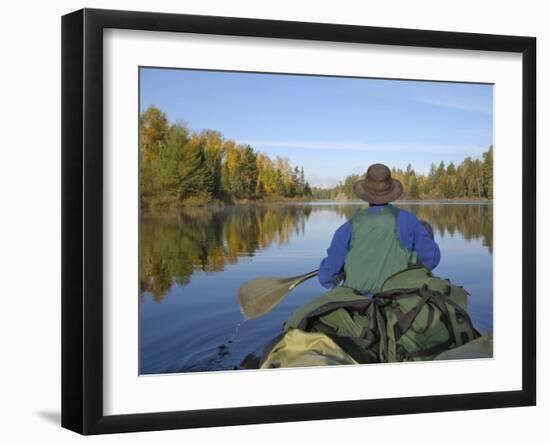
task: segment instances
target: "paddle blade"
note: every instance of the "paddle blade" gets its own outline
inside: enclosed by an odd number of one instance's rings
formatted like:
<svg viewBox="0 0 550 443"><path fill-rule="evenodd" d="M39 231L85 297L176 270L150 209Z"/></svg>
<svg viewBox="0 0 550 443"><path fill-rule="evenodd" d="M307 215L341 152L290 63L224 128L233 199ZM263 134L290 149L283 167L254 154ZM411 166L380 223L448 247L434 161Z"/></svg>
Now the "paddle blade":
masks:
<svg viewBox="0 0 550 443"><path fill-rule="evenodd" d="M238 294L238 298L241 312L246 319L253 319L261 316L273 309L293 288L305 280L317 274L315 270L314 272L300 276L288 278L262 277L254 279L240 286Z"/></svg>

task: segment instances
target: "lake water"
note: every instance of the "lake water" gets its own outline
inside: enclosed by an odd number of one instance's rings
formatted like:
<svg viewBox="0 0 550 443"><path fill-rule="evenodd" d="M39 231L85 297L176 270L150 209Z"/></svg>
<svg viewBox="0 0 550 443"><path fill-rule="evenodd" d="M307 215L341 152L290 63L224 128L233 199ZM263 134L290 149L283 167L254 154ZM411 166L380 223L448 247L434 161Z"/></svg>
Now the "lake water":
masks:
<svg viewBox="0 0 550 443"><path fill-rule="evenodd" d="M240 285L250 279L263 276L293 276L316 269L324 256L335 230L365 204L359 202L314 202L310 203L243 205L142 213L140 243L140 374L147 374L235 369L249 353L260 354L265 345L281 332L283 323L294 310L327 291L313 278L299 286L269 313L257 319L244 321L237 300L237 292ZM491 203L468 203L405 202L396 204L432 224L442 255L441 261L434 273L466 288L470 294L469 311L475 326L482 333L492 332L492 239L493 211Z"/></svg>

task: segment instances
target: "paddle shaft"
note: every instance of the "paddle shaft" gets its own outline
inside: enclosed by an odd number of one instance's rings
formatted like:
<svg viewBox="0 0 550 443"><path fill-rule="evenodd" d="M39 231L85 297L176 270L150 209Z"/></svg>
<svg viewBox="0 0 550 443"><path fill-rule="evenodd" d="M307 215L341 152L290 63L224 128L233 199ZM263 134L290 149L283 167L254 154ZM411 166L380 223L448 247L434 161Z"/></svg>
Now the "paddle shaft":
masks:
<svg viewBox="0 0 550 443"><path fill-rule="evenodd" d="M294 278L297 280L293 282L289 287L289 291L293 289L297 286L305 281L318 275L319 270L315 270L300 276Z"/></svg>

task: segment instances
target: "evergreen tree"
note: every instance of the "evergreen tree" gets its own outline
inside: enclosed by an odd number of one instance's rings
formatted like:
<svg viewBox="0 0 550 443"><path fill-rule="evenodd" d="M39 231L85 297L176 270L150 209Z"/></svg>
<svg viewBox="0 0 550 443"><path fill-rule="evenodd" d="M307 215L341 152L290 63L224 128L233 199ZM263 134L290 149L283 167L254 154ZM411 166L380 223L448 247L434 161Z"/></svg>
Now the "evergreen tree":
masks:
<svg viewBox="0 0 550 443"><path fill-rule="evenodd" d="M162 189L162 194L176 196L180 196L182 183L181 170L185 166L186 156L189 139L188 137L189 133L188 129L182 124L175 124L170 127L166 134L165 142L157 154L156 171L159 183Z"/></svg>
<svg viewBox="0 0 550 443"><path fill-rule="evenodd" d="M439 177L443 176L446 174L446 170L444 161L441 161L437 169L436 174L436 175L439 180Z"/></svg>
<svg viewBox="0 0 550 443"><path fill-rule="evenodd" d="M418 199L420 195L418 186L418 182L415 175L413 175L411 179L409 197L412 199Z"/></svg>
<svg viewBox="0 0 550 443"><path fill-rule="evenodd" d="M454 196L453 177L449 176L447 176L446 178L445 176L445 181L444 194L445 198L451 199L455 197Z"/></svg>
<svg viewBox="0 0 550 443"><path fill-rule="evenodd" d="M204 152L205 164L205 192L206 192L212 195L218 195L222 192L221 179L221 166L225 151L224 141L219 132L206 130L201 133L197 136Z"/></svg>
<svg viewBox="0 0 550 443"><path fill-rule="evenodd" d="M255 195L257 178L258 176L258 170L256 164L256 155L250 145L247 145L244 149L241 162L238 169L240 181L238 188L238 197L250 198Z"/></svg>
<svg viewBox="0 0 550 443"><path fill-rule="evenodd" d="M199 143L189 143L183 153L183 158L178 169L180 180L180 197L186 197L199 194L203 192L208 192L208 188L210 188L211 184L207 178L207 169L205 163L204 151Z"/></svg>
<svg viewBox="0 0 550 443"><path fill-rule="evenodd" d="M456 168L453 162L452 162L447 166L446 175L449 176L455 176L456 174Z"/></svg>
<svg viewBox="0 0 550 443"><path fill-rule="evenodd" d="M461 165L457 169L457 173L455 177L455 197L460 198L462 198L466 197L465 190L465 183Z"/></svg>
<svg viewBox="0 0 550 443"><path fill-rule="evenodd" d="M489 150L483 154L483 173L484 189L484 193L487 198L492 199L493 197L493 146L490 146Z"/></svg>

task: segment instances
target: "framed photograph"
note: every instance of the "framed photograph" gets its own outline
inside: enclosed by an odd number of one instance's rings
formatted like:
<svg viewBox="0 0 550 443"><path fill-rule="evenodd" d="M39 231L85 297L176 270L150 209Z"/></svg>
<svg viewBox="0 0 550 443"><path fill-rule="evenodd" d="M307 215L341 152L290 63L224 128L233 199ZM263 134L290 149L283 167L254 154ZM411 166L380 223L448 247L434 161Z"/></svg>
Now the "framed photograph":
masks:
<svg viewBox="0 0 550 443"><path fill-rule="evenodd" d="M62 18L62 426L83 434L93 434L536 405L536 399L536 89L536 38L238 18L83 9Z"/></svg>

